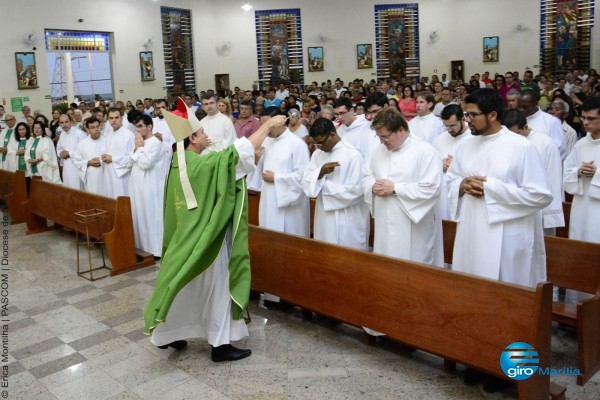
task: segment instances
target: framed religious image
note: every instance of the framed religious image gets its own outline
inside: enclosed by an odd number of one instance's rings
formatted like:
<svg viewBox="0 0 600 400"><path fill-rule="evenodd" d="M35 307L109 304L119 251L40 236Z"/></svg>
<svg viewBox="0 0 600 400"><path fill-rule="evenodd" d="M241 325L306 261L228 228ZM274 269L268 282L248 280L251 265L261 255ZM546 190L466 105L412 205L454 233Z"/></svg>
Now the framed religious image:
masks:
<svg viewBox="0 0 600 400"><path fill-rule="evenodd" d="M151 81L155 80L155 74L153 64L153 56L151 50L146 52L140 52L140 61L141 81Z"/></svg>
<svg viewBox="0 0 600 400"><path fill-rule="evenodd" d="M373 59L372 44L357 44L357 69L364 69L373 68Z"/></svg>
<svg viewBox="0 0 600 400"><path fill-rule="evenodd" d="M16 71L17 75L18 89L31 89L38 88L37 74L37 70L35 58L35 53L31 52L16 52L15 55Z"/></svg>
<svg viewBox="0 0 600 400"><path fill-rule="evenodd" d="M499 36L494 36L492 37L483 37L483 62L499 62Z"/></svg>
<svg viewBox="0 0 600 400"><path fill-rule="evenodd" d="M308 56L309 64L308 71L313 72L324 71L324 66L323 47L308 47Z"/></svg>

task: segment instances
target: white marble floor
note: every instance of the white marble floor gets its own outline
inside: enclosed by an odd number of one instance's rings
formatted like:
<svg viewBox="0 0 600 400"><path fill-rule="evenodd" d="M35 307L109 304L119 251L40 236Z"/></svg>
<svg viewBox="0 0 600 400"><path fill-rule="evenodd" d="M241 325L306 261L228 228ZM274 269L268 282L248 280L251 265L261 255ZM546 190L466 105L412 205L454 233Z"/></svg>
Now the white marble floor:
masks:
<svg viewBox="0 0 600 400"><path fill-rule="evenodd" d="M76 253L73 236L63 230L25 236L25 224L3 227L7 232L7 251L9 304L3 319L8 321L7 345L9 356L1 362L8 387L0 386L0 396L12 399L35 400L75 399L79 400L122 399L158 399L162 400L205 399L494 399L517 398L514 389L494 394L485 394L480 387L466 387L462 380L462 369L455 374L445 374L441 359L420 351L414 351L384 340L373 346L363 344L362 330L317 317L313 322L302 322L300 309L287 313L259 308L256 302L251 303L250 337L236 344L253 349L252 357L233 363L214 363L210 361L210 350L205 342L191 340L187 349L181 351L156 349L143 334L142 310L151 292L158 267L153 267L93 282L76 276ZM577 344L572 330L554 329L552 367L576 367ZM600 373L584 386L578 387L573 376L558 377L553 380L567 386L568 399L600 399Z"/></svg>

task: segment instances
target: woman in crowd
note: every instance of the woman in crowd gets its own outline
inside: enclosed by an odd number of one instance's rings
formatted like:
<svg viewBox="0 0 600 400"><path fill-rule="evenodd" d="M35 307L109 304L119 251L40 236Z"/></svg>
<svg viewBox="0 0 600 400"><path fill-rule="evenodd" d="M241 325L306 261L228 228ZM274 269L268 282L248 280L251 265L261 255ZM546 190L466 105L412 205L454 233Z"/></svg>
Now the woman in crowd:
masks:
<svg viewBox="0 0 600 400"><path fill-rule="evenodd" d="M394 99L393 97L388 99L388 103L389 107L393 108L397 110L399 110L399 104L398 99L397 101L395 97Z"/></svg>
<svg viewBox="0 0 600 400"><path fill-rule="evenodd" d="M416 101L414 97L414 93L412 88L409 84L403 88L402 99L398 102L399 109L404 116L407 121L409 121L417 115L416 110Z"/></svg>
<svg viewBox="0 0 600 400"><path fill-rule="evenodd" d="M33 126L33 137L27 142L24 156L29 176L40 176L45 181L60 184L61 182L59 172L57 156L52 140L46 134L46 125L42 122L36 121Z"/></svg>
<svg viewBox="0 0 600 400"><path fill-rule="evenodd" d="M239 117L240 112L239 107L240 102L238 98L237 97L233 97L231 100L231 113L234 120L234 121L238 119Z"/></svg>
<svg viewBox="0 0 600 400"><path fill-rule="evenodd" d="M226 98L220 98L217 102L217 107L219 111L220 112L225 115L233 122L234 120L231 111L231 106L229 102Z"/></svg>
<svg viewBox="0 0 600 400"><path fill-rule="evenodd" d="M48 136L52 141L53 137L53 136L51 131L49 127L49 121L42 113L35 118L34 126L35 126L35 122L42 122L45 128L45 136ZM32 137L34 137L33 132L33 126L32 129Z"/></svg>
<svg viewBox="0 0 600 400"><path fill-rule="evenodd" d="M60 109L54 109L52 112L52 120L49 124L49 128L52 134L51 137L55 145L57 141L60 134L58 131L60 127L59 124L59 118L62 113Z"/></svg>
<svg viewBox="0 0 600 400"><path fill-rule="evenodd" d="M30 138L30 128L25 122L19 122L14 129L14 141L9 142L7 150L7 154L8 166L10 171L25 171L27 177L29 177L29 173L27 169L24 155L27 143Z"/></svg>

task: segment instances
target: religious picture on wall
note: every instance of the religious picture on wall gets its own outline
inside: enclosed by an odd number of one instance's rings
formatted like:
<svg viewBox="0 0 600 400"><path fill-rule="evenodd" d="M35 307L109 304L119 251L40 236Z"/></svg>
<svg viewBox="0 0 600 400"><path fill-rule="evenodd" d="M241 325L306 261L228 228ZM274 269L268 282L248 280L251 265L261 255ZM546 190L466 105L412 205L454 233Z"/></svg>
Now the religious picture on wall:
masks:
<svg viewBox="0 0 600 400"><path fill-rule="evenodd" d="M494 36L492 37L483 37L483 62L499 62L499 36Z"/></svg>
<svg viewBox="0 0 600 400"><path fill-rule="evenodd" d="M373 68L373 59L372 44L357 44L357 68L362 69Z"/></svg>
<svg viewBox="0 0 600 400"><path fill-rule="evenodd" d="M155 80L155 76L153 64L153 57L152 52L140 52L140 58L141 80L144 81L151 81Z"/></svg>
<svg viewBox="0 0 600 400"><path fill-rule="evenodd" d="M18 89L31 89L38 88L37 73L36 63L35 58L35 53L31 52L17 52L15 55L16 68L18 85Z"/></svg>
<svg viewBox="0 0 600 400"><path fill-rule="evenodd" d="M288 49L287 20L281 20L271 21L270 27L271 31L271 60L272 70L271 81L273 85L277 85L280 83L288 83L290 78L289 72Z"/></svg>
<svg viewBox="0 0 600 400"><path fill-rule="evenodd" d="M323 47L308 47L309 72L313 72L324 71Z"/></svg>
<svg viewBox="0 0 600 400"><path fill-rule="evenodd" d="M562 1L557 1L556 22L556 40L557 58L556 63L558 69L567 68L575 68L577 53L575 45L577 41L577 0L564 0Z"/></svg>
<svg viewBox="0 0 600 400"><path fill-rule="evenodd" d="M406 72L406 61L405 42L406 38L405 31L405 22L403 14L397 14L388 16L388 23L389 29L388 31L389 49L390 77L394 79L401 79L405 78Z"/></svg>

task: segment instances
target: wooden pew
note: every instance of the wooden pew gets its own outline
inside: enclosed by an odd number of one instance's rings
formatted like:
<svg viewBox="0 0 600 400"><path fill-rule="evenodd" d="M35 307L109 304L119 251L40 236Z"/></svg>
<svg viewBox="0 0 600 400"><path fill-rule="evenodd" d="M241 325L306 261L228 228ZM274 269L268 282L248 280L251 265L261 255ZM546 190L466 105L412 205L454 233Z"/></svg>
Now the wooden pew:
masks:
<svg viewBox="0 0 600 400"><path fill-rule="evenodd" d="M25 222L25 216L23 204L27 199L27 193L25 173L24 171L20 171L12 172L4 170L0 170L0 198L5 200L7 207L12 219L11 224L17 224Z"/></svg>
<svg viewBox="0 0 600 400"><path fill-rule="evenodd" d="M252 267L252 286L256 290L272 293L294 304L357 326L365 326L384 333L393 339L442 357L449 363L461 363L506 379L498 361L502 352L510 343L521 341L533 345L539 355L541 368L550 367L550 357L552 287L549 283L539 285L535 290L485 279L398 259L391 258L250 226L249 242ZM549 376L537 375L517 383L520 400L548 399L550 392Z"/></svg>
<svg viewBox="0 0 600 400"><path fill-rule="evenodd" d="M579 368L581 373L577 378L577 385L584 385L600 368L600 244L554 237L545 237L547 264L547 279L556 286L592 294L592 298L581 301L576 304L566 304L557 300L553 305L553 320L560 323L577 328Z"/></svg>
<svg viewBox="0 0 600 400"><path fill-rule="evenodd" d="M582 301L577 304L568 304L558 301L554 302L552 317L553 321L577 328L578 338L578 347L579 369L581 373L577 378L577 384L584 385L600 368L600 244L574 240L558 237L544 236L545 241L547 272L547 280L555 286L567 289L576 290L594 295L593 298ZM451 221L443 221L444 250L445 262L451 263L457 224ZM570 208L570 203L564 202L563 206Z"/></svg>
<svg viewBox="0 0 600 400"><path fill-rule="evenodd" d="M58 225L75 230L79 229L80 233L84 233L81 225L75 225L74 212L95 209L100 209L108 212L110 232L101 232L102 227L95 224L89 226L89 235L95 239L104 241L107 253L111 261L112 267L111 275L116 275L155 264L154 255L135 249L131 207L129 197L121 197L114 199L54 184L37 179L32 179L29 199L25 204L25 215L28 235L46 231L54 227L48 227L47 219Z"/></svg>

